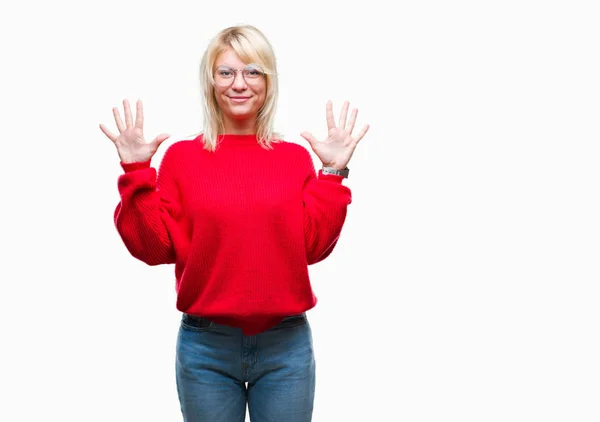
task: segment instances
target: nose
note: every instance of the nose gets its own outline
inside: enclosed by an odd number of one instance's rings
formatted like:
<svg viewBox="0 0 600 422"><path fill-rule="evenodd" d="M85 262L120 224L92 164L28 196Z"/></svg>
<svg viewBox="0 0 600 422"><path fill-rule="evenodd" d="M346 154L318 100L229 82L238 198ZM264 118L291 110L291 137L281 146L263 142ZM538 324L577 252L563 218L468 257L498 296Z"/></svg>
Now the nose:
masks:
<svg viewBox="0 0 600 422"><path fill-rule="evenodd" d="M243 75L241 71L236 71L235 73L234 80L231 88L237 91L244 91L247 87L247 85Z"/></svg>

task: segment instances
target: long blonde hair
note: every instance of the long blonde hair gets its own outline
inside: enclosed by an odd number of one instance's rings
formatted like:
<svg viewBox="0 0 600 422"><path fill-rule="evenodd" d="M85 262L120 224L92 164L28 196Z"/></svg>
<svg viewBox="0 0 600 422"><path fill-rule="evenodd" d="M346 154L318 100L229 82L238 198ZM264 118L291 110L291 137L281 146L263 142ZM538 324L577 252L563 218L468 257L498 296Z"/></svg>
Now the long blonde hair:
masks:
<svg viewBox="0 0 600 422"><path fill-rule="evenodd" d="M271 148L271 143L279 141L280 135L273 131L278 95L278 85L276 59L271 44L262 32L252 25L237 25L223 29L212 39L202 57L200 68L200 81L202 93L204 122L203 141L205 149L214 151L217 145L218 135L224 131L223 114L216 101L213 75L215 62L219 54L230 48L235 52L242 61L259 65L265 71L266 85L266 92L265 101L258 114L256 125L256 133L259 144L266 148Z"/></svg>

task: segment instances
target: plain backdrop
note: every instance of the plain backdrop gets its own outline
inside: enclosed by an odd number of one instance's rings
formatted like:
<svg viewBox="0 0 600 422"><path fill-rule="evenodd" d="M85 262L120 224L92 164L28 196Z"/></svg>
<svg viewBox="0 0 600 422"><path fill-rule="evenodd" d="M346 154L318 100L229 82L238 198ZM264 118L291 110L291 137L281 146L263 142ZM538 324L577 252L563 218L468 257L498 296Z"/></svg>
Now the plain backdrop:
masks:
<svg viewBox="0 0 600 422"><path fill-rule="evenodd" d="M2 236L0 275L0 421L181 421L175 384L174 353L180 314L176 309L173 266L150 267L130 257L113 226L113 211L118 202L117 179L122 172L114 146L98 128L100 122L115 130L111 109L125 98L144 100L147 138L166 132L172 134L153 159L158 166L167 145L202 130L198 69L200 58L211 37L227 26L245 22L259 27L273 43L278 62L281 88L276 127L288 140L308 146L298 133L307 129L321 139L326 135L325 104L331 98L337 118L344 99L360 110L357 126L372 125L350 163L353 199L338 247L327 260L310 268L318 305L308 313L313 332L318 371L314 421L499 422L600 421L600 199L599 131L600 125L600 16L593 1L440 1L366 2L184 1L154 2L129 0L84 2L59 0L4 4L0 13Z"/></svg>

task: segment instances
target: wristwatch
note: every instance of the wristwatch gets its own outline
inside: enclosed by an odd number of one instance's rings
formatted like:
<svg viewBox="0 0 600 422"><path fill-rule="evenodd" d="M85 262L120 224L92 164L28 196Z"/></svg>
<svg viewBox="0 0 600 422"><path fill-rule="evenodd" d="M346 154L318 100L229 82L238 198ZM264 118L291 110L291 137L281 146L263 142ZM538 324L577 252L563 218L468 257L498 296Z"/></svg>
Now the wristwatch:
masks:
<svg viewBox="0 0 600 422"><path fill-rule="evenodd" d="M349 169L350 168L346 167L342 170L340 170L330 167L324 167L326 166L322 167L322 173L325 174L331 174L341 176L345 178L348 178L349 174Z"/></svg>

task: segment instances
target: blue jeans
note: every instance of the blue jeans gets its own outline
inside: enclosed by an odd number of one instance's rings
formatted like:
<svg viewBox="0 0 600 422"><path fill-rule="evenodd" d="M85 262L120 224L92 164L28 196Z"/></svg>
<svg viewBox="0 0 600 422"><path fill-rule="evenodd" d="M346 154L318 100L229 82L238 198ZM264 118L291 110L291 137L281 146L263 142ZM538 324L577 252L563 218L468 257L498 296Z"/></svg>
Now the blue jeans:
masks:
<svg viewBox="0 0 600 422"><path fill-rule="evenodd" d="M247 404L251 422L310 422L312 418L315 387L315 364L311 328L305 313L288 317L276 326L255 336L244 336L240 329L219 324L207 319L183 314L178 334L176 350L176 383L184 422L244 422Z"/></svg>

